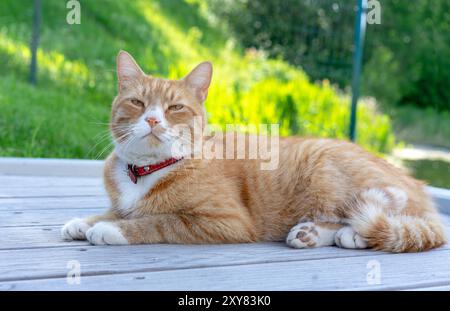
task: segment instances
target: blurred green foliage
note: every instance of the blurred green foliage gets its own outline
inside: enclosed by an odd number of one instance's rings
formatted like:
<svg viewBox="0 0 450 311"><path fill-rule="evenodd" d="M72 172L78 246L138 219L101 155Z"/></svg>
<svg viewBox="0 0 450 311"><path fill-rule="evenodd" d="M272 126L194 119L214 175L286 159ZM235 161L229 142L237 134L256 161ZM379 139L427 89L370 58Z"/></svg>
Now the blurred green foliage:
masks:
<svg viewBox="0 0 450 311"><path fill-rule="evenodd" d="M364 87L366 94L374 94L383 104L415 105L419 107L428 107L439 110L450 110L450 2L446 0L416 0L412 2L400 0L382 0L382 18L381 25L370 25L367 29L366 62L364 73Z"/></svg>
<svg viewBox="0 0 450 311"><path fill-rule="evenodd" d="M414 104L419 107L430 107L441 110L450 110L450 2L446 0L416 0L412 1L398 0L379 0L381 7L381 24L368 25L367 29L363 86L364 93L375 97L386 105ZM341 86L349 85L351 77L350 73L356 0L271 0L203 0L210 4L211 10L236 36L245 47L253 47L264 50L272 57L281 57L293 65L302 67L314 80L327 78Z"/></svg>
<svg viewBox="0 0 450 311"><path fill-rule="evenodd" d="M345 86L351 77L352 54L353 50L352 46L353 40L355 7L353 1L319 0L274 0L270 1L258 0L204 0L209 4L210 10L222 23L223 27L230 29L242 44L246 47L253 47L265 51L270 58L281 58L295 66L303 68L313 80L329 79L340 86Z"/></svg>
<svg viewBox="0 0 450 311"><path fill-rule="evenodd" d="M439 147L450 148L450 111L442 111L438 113L433 109L429 107L422 109L417 108L413 106L402 106L398 107L389 108L388 114L390 115L397 138L412 144L422 144L431 145Z"/></svg>
<svg viewBox="0 0 450 311"><path fill-rule="evenodd" d="M31 34L32 1L2 0L0 4L0 111L0 155L7 156L103 158L111 148L108 132L110 105L116 93L115 58L120 49L130 51L146 72L156 76L180 78L201 61L208 59L214 62L214 78L207 102L210 123L255 123L279 123L283 135L301 135L346 137L349 115L349 101L347 96L326 82L312 83L302 71L280 60L271 60L254 50L245 50L217 24L214 16L210 15L205 0L165 0L81 1L81 25L68 25L66 21L67 10L63 0L42 0L43 12L40 47L38 53L38 84L35 88L27 83L29 58L28 46ZM387 152L393 147L394 139L389 118L375 111L374 105L361 100L358 128L358 143L375 152Z"/></svg>

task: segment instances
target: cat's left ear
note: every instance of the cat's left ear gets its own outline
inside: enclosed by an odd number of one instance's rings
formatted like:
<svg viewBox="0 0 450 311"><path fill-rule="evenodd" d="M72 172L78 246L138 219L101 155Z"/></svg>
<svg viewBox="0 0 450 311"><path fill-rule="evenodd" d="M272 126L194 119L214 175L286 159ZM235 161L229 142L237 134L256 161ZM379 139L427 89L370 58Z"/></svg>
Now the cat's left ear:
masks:
<svg viewBox="0 0 450 311"><path fill-rule="evenodd" d="M119 85L119 89L121 90L130 84L134 82L144 75L144 73L131 55L125 51L121 50L117 57L117 73Z"/></svg>
<svg viewBox="0 0 450 311"><path fill-rule="evenodd" d="M196 67L183 79L189 87L193 89L195 93L198 98L202 103L206 100L208 92L209 87L211 82L213 69L211 62L203 62Z"/></svg>

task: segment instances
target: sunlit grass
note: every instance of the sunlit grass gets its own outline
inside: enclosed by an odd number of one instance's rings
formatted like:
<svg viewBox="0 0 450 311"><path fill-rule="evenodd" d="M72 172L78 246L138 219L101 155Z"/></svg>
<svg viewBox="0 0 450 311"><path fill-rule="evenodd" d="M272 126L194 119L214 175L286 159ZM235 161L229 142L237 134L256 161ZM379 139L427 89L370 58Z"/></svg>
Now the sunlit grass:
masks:
<svg viewBox="0 0 450 311"><path fill-rule="evenodd" d="M175 26L173 22L167 17L162 14L161 13L156 2L141 1L137 1L137 5L144 17L146 22L154 28L158 29L163 36L159 38L163 50L168 49L167 53L173 53L173 51L178 54L178 57L182 58L184 62L193 62L194 60L198 61L200 58L201 50L205 49L198 45L198 39L201 33L198 29L194 28L182 30ZM208 54L203 51L204 55Z"/></svg>
<svg viewBox="0 0 450 311"><path fill-rule="evenodd" d="M63 54L55 51L44 51L40 48L37 52L38 63L39 67L40 75L55 82L59 83L63 81L73 87L82 87L86 83L88 83L91 76L89 70L86 65L79 61L75 61L67 60ZM25 67L30 62L31 54L28 46L22 43L9 38L3 33L0 32L0 52L6 55L10 62L10 65L21 67Z"/></svg>

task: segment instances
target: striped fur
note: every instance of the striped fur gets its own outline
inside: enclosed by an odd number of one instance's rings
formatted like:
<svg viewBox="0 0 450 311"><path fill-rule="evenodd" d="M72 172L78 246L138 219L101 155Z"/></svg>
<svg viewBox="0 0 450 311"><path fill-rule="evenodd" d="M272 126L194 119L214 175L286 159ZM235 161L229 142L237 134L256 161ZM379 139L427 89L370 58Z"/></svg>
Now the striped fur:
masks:
<svg viewBox="0 0 450 311"><path fill-rule="evenodd" d="M421 213L416 214L417 208L413 207L409 207L412 211L403 210L408 202L400 189L393 191L390 187L385 189L371 189L367 191L363 191L358 197L354 206L350 206L354 211L350 217L349 223L355 230L360 235L367 240L370 247L377 249L394 252L412 252L426 250L442 245L445 241L445 234L438 218L432 207L430 202L424 203L430 205L421 207ZM389 195L393 192L397 194L389 198Z"/></svg>

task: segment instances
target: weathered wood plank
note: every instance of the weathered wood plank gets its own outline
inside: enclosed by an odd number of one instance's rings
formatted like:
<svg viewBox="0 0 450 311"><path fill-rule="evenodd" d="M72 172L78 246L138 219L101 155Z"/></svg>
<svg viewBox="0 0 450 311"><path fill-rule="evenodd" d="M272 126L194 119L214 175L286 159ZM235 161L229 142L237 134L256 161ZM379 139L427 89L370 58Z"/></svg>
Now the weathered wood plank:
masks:
<svg viewBox="0 0 450 311"><path fill-rule="evenodd" d="M449 284L444 285L427 287L423 285L419 284L414 288L410 288L406 290L419 291L450 291L450 282L448 282Z"/></svg>
<svg viewBox="0 0 450 311"><path fill-rule="evenodd" d="M0 210L0 227L12 227L35 226L45 226L52 225L50 226L62 225L72 218L79 217L86 217L103 213L106 209L102 208L95 208L73 209L62 208L57 210L26 210L22 211L6 210Z"/></svg>
<svg viewBox="0 0 450 311"><path fill-rule="evenodd" d="M450 214L450 191L449 189L445 189L433 187L428 186L430 187L427 187L428 191L432 196L435 202L439 208L441 212L446 214Z"/></svg>
<svg viewBox="0 0 450 311"><path fill-rule="evenodd" d="M28 227L0 227L0 250L9 249L34 248L43 247L51 247L64 246L64 247L76 245L89 245L88 242L81 241L81 242L76 241L68 242L63 241L60 236L60 232L61 226L32 226Z"/></svg>
<svg viewBox="0 0 450 311"><path fill-rule="evenodd" d="M85 275L108 273L120 273L136 271L148 271L170 269L186 269L196 267L200 267L257 263L315 260L327 258L339 258L361 256L373 257L387 254L368 250L347 250L331 247L306 250L296 250L288 248L282 243L270 243L219 245L146 245L115 247L111 246L91 246L86 242L65 242L60 240L59 233L60 226L54 227L43 227L37 226L32 228L0 228L0 236L5 237L8 242L0 244L0 249L7 249L0 252L0 280L19 278L58 277L65 275L67 262L74 259L79 261L83 269ZM42 246L65 246L65 248L44 249L34 248ZM10 235L15 237L21 233L20 241L11 241ZM449 250L449 245L445 245L438 251ZM399 256L393 254L389 256Z"/></svg>
<svg viewBox="0 0 450 311"><path fill-rule="evenodd" d="M69 285L65 278L61 278L0 282L0 290L95 290L100 288L104 290L251 290L342 290L351 289L356 290L395 289L407 288L411 284L420 284L427 280L428 286L450 282L450 250L411 254L406 254L335 258L288 262L281 262L243 265L200 268L107 275L83 276L79 285ZM376 283L376 278L370 277L370 273L374 272L374 265L380 265L380 284Z"/></svg>
<svg viewBox="0 0 450 311"><path fill-rule="evenodd" d="M169 245L165 244L157 245L125 246L102 246L43 249L29 249L0 251L0 282L9 279L25 279L59 277L64 277L67 273L67 261L78 260L84 275L103 274L181 269L276 262L287 262L359 256L366 256L375 257L385 253L366 250L346 250L333 247L300 250L288 248L284 243L254 243L256 244L212 245Z"/></svg>
<svg viewBox="0 0 450 311"><path fill-rule="evenodd" d="M0 199L0 211L12 211L35 210L51 210L72 209L95 208L108 208L110 203L109 200L106 196L84 196L82 197L47 197L25 198L6 198Z"/></svg>
<svg viewBox="0 0 450 311"><path fill-rule="evenodd" d="M66 176L79 177L101 177L103 168L104 161L72 159L54 159L32 158L0 158L0 170L1 174L10 175L43 176L61 176L68 177Z"/></svg>
<svg viewBox="0 0 450 311"><path fill-rule="evenodd" d="M63 177L56 177L34 176L16 176L0 175L0 188L24 188L33 187L37 188L50 187L60 187L75 186L80 187L103 186L103 182L101 178Z"/></svg>
<svg viewBox="0 0 450 311"><path fill-rule="evenodd" d="M107 195L103 187L97 186L82 187L76 186L64 186L62 187L47 187L41 188L37 187L19 188L10 188L4 187L0 188L0 199L4 198L25 197L29 197L33 198L40 197L64 197L68 196L72 197L85 196L102 196Z"/></svg>

